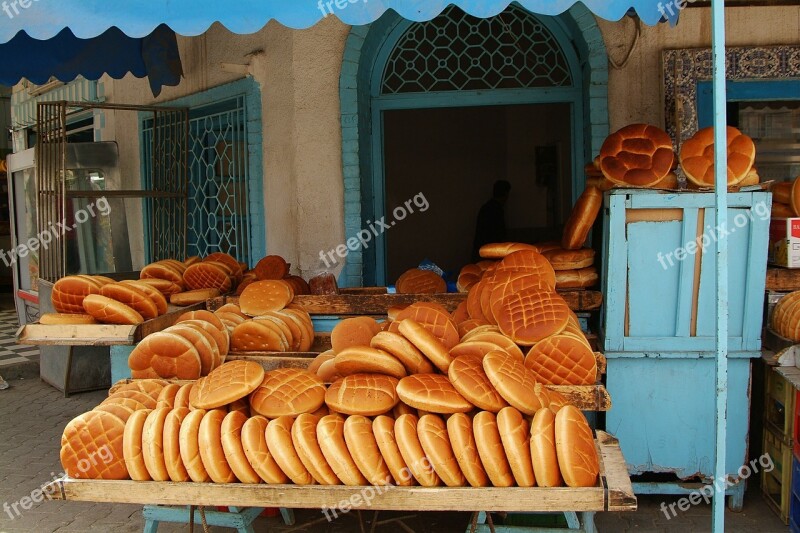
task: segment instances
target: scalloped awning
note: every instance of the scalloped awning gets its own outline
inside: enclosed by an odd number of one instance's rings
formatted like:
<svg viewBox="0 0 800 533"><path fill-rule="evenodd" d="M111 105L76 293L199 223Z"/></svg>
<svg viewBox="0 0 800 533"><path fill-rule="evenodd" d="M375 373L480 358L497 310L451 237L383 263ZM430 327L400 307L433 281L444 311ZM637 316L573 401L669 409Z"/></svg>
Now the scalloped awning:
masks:
<svg viewBox="0 0 800 533"><path fill-rule="evenodd" d="M431 20L451 3L478 17L489 17L501 12L509 5L509 0L239 0L229 2L222 0L6 0L0 3L0 43L7 42L22 30L35 39L51 39L67 26L79 39L95 37L112 27L117 27L130 37L145 37L163 22L180 35L192 36L204 33L212 23L219 22L234 33L252 33L258 31L271 19L292 28L308 28L327 16L334 15L347 24L360 25L373 22L389 9L393 9L405 18L416 21ZM654 25L668 17L672 23L677 19L677 0L584 0L584 4L594 13L605 19L617 20L633 9L646 24ZM555 15L567 11L577 0L518 0L519 4L536 14Z"/></svg>

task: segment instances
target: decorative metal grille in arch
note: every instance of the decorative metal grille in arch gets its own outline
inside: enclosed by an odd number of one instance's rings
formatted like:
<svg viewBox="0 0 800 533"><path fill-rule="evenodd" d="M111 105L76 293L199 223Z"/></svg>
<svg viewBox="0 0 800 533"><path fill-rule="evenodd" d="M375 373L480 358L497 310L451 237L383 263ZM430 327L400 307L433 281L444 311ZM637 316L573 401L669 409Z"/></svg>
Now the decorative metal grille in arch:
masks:
<svg viewBox="0 0 800 533"><path fill-rule="evenodd" d="M453 6L431 21L413 24L399 40L388 60L381 89L382 94L548 87L569 87L573 84L568 63L554 35L540 21L520 7L512 5L502 13L487 19L476 18Z"/></svg>

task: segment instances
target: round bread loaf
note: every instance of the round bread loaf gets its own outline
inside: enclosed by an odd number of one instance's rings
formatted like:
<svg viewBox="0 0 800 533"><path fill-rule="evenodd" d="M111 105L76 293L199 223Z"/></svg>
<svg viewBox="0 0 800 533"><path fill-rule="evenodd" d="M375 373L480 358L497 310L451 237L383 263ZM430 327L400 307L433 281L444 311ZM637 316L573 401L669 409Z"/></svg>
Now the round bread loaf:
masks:
<svg viewBox="0 0 800 533"><path fill-rule="evenodd" d="M347 418L344 423L343 430L344 437L348 452L361 473L369 484L377 486L389 485L393 480L387 465L382 456L372 429L372 421L364 416L354 415Z"/></svg>
<svg viewBox="0 0 800 533"><path fill-rule="evenodd" d="M56 325L65 324L69 325L76 324L97 324L98 322L92 316L87 314L67 313L44 313L40 315L39 323L45 325Z"/></svg>
<svg viewBox="0 0 800 533"><path fill-rule="evenodd" d="M459 273L456 285L459 292L463 293L468 292L470 288L476 284L482 278L482 270L476 264L468 264L463 267Z"/></svg>
<svg viewBox="0 0 800 533"><path fill-rule="evenodd" d="M291 286L282 280L264 280L252 283L245 288L240 297L239 304L242 312L251 316L257 316L262 315L270 311L278 311L286 307L292 300L294 296Z"/></svg>
<svg viewBox="0 0 800 533"><path fill-rule="evenodd" d="M150 481L151 477L146 467L142 451L142 432L145 421L151 410L147 409L134 412L128 419L125 425L123 439L123 456L126 468L131 479L135 481Z"/></svg>
<svg viewBox="0 0 800 533"><path fill-rule="evenodd" d="M125 423L135 410L131 405L132 400L125 400L121 400L117 403L99 405L92 410L97 411L102 411L110 413L118 417Z"/></svg>
<svg viewBox="0 0 800 533"><path fill-rule="evenodd" d="M83 300L87 296L93 294L99 294L101 286L97 281L91 278L78 276L66 276L56 281L51 290L51 301L55 310L59 313L72 314L84 314Z"/></svg>
<svg viewBox="0 0 800 533"><path fill-rule="evenodd" d="M517 486L524 487L533 487L536 483L531 459L529 427L527 421L518 410L512 407L506 407L497 414L496 420L504 450Z"/></svg>
<svg viewBox="0 0 800 533"><path fill-rule="evenodd" d="M441 371L446 373L449 366L453 359L450 355L447 348L439 339L420 324L410 318L401 321L398 326L399 332L421 352Z"/></svg>
<svg viewBox="0 0 800 533"><path fill-rule="evenodd" d="M576 406L568 405L561 408L555 416L555 444L560 470L566 485L572 487L590 487L596 485L599 472L599 461L593 438L592 431L583 413Z"/></svg>
<svg viewBox="0 0 800 533"><path fill-rule="evenodd" d="M184 466L192 481L197 482L207 482L211 479L208 474L202 461L200 450L199 433L201 424L203 419L206 414L205 410L199 409L190 412L184 418L181 424L179 434L179 445L181 458Z"/></svg>
<svg viewBox="0 0 800 533"><path fill-rule="evenodd" d="M183 380L193 380L199 378L201 374L202 364L197 350L191 342L176 334L162 331L147 336L135 347L129 356L128 363L133 379L159 377L167 379L175 378Z"/></svg>
<svg viewBox="0 0 800 533"><path fill-rule="evenodd" d="M282 336L280 331L263 321L255 320L242 321L242 322L235 326L231 334L231 350L238 352L244 352L271 351L284 352L288 350L288 343L286 338Z"/></svg>
<svg viewBox="0 0 800 533"><path fill-rule="evenodd" d="M555 271L566 270L573 270L585 268L593 265L594 261L595 251L590 248L582 248L574 250L554 249L544 253L550 263Z"/></svg>
<svg viewBox="0 0 800 533"><path fill-rule="evenodd" d="M289 272L289 266L285 260L280 256L276 255L269 255L259 260L255 267L254 272L259 280L280 280L286 277Z"/></svg>
<svg viewBox="0 0 800 533"><path fill-rule="evenodd" d="M205 376L219 363L220 357L216 342L212 336L201 329L197 329L189 325L180 324L169 327L163 331L178 335L189 341L195 348L200 359L201 365L200 375Z"/></svg>
<svg viewBox="0 0 800 533"><path fill-rule="evenodd" d="M225 264L231 272L235 282L242 280L244 268L232 255L222 252L214 252L202 259L202 262L213 262Z"/></svg>
<svg viewBox="0 0 800 533"><path fill-rule="evenodd" d="M421 445L417 432L418 417L407 414L398 418L395 422L394 433L397 444L404 461L419 484L425 487L432 487L441 485L441 480L434 470Z"/></svg>
<svg viewBox="0 0 800 533"><path fill-rule="evenodd" d="M121 480L129 477L124 458L123 441L125 422L113 414L100 411L90 411L75 418L68 423L62 434L60 456L62 466L69 477L77 479L110 479Z"/></svg>
<svg viewBox="0 0 800 533"><path fill-rule="evenodd" d="M181 458L180 451L180 427L184 418L190 413L188 408L183 407L177 409L165 408L169 410L164 422L163 439L163 451L164 461L170 480L174 482L188 482L190 478Z"/></svg>
<svg viewBox="0 0 800 533"><path fill-rule="evenodd" d="M672 170L674 155L671 139L667 133L657 127L644 124L631 124L608 136L601 147L600 154L600 168L604 176L615 184L640 187L652 187Z"/></svg>
<svg viewBox="0 0 800 533"><path fill-rule="evenodd" d="M399 400L397 390L398 380L389 376L378 374L355 374L341 378L332 383L325 394L325 402L332 411L350 415L373 416L383 414L391 410Z"/></svg>
<svg viewBox="0 0 800 533"><path fill-rule="evenodd" d="M555 287L555 275L552 267L543 254L543 252L532 250L522 250L512 253L507 256L496 265L494 272L487 271L484 275L485 278L508 272L517 272L538 277L542 285L552 289Z"/></svg>
<svg viewBox="0 0 800 533"><path fill-rule="evenodd" d="M406 370L402 363L395 357L387 352L379 349L366 346L351 346L339 352L334 359L334 363L337 373L341 376L345 376L360 373L372 373L388 375L399 379L406 376Z"/></svg>
<svg viewBox="0 0 800 533"><path fill-rule="evenodd" d="M443 278L434 272L417 268L413 268L403 273L398 279L395 285L398 294L424 294L447 293L447 285Z"/></svg>
<svg viewBox="0 0 800 533"><path fill-rule="evenodd" d="M594 286L598 283L599 277L596 268L593 266L575 270L560 270L556 272L556 289L581 288L586 288Z"/></svg>
<svg viewBox="0 0 800 533"><path fill-rule="evenodd" d="M227 332L227 328L218 329L209 322L198 320L187 320L175 325L191 327L201 332L211 344L213 360L209 373L223 363L228 351L229 345L229 337Z"/></svg>
<svg viewBox="0 0 800 533"><path fill-rule="evenodd" d="M303 413L296 418L291 429L292 442L299 458L316 482L322 485L338 485L342 483L324 457L318 441L316 427L321 417L307 413Z"/></svg>
<svg viewBox="0 0 800 533"><path fill-rule="evenodd" d="M251 410L268 418L276 418L282 416L294 416L315 411L324 404L326 391L323 381L317 376L305 370L294 368L279 368L265 373L262 383L255 390L249 397Z"/></svg>
<svg viewBox="0 0 800 533"><path fill-rule="evenodd" d="M395 418L383 415L375 418L372 424L372 428L376 443L385 462L392 476L395 485L400 486L413 486L415 482L414 478L404 460L397 444L394 432Z"/></svg>
<svg viewBox="0 0 800 533"><path fill-rule="evenodd" d="M448 373L448 378L456 390L469 402L480 409L496 412L509 405L491 383L483 368L481 358L470 355L466 355L456 358L450 366Z"/></svg>
<svg viewBox="0 0 800 533"><path fill-rule="evenodd" d="M219 289L213 288L204 288L171 294L170 297L170 303L176 306L186 306L204 302L207 300L218 297L222 294Z"/></svg>
<svg viewBox="0 0 800 533"><path fill-rule="evenodd" d="M183 279L189 289L193 290L204 289L216 289L224 294L231 290L232 285L231 272L221 264L215 261L203 261L189 266L183 274Z"/></svg>
<svg viewBox="0 0 800 533"><path fill-rule="evenodd" d="M555 441L555 415L550 409L544 408L537 411L531 423L530 436L530 445L533 468L538 485L542 487L555 487L562 486L563 482L558 462Z"/></svg>
<svg viewBox="0 0 800 533"><path fill-rule="evenodd" d="M309 313L302 309L296 309L288 308L277 312L279 314L295 322L300 327L301 333L301 338L299 351L306 352L310 350L313 344L315 338L313 325Z"/></svg>
<svg viewBox="0 0 800 533"><path fill-rule="evenodd" d="M417 432L420 443L435 472L447 487L465 486L467 482L460 468L452 447L445 422L439 415L427 414L419 418L417 425Z"/></svg>
<svg viewBox="0 0 800 533"><path fill-rule="evenodd" d="M177 408L184 407L191 408L189 399L193 388L196 383L186 383L188 384L181 385L180 388L176 394L173 405L173 408Z"/></svg>
<svg viewBox="0 0 800 533"><path fill-rule="evenodd" d="M448 417L446 425L451 446L461 471L470 485L474 487L484 487L489 485L490 481L484 469L480 459L473 433L472 420L469 415L462 413L457 413Z"/></svg>
<svg viewBox="0 0 800 533"><path fill-rule="evenodd" d="M224 364L213 371L203 380L202 384L198 384L197 401L191 406L202 409L212 409L223 406L234 401L247 396L255 390L263 381L265 372L259 363L251 361L235 360Z"/></svg>
<svg viewBox="0 0 800 533"><path fill-rule="evenodd" d="M489 324L489 321L483 313L481 305L481 300L484 290L484 289L489 281L487 278L482 279L471 288L467 296L467 310L469 315L472 320L476 320L483 324Z"/></svg>
<svg viewBox="0 0 800 533"><path fill-rule="evenodd" d="M556 293L537 290L527 290L507 295L493 307L493 313L503 334L509 337L517 344L525 346L530 346L551 335L559 333L565 328L569 318L570 311L569 307L562 297Z"/></svg>
<svg viewBox="0 0 800 533"><path fill-rule="evenodd" d="M253 321L266 323L274 329L276 327L280 331L282 339L285 344L285 351L291 351L295 345L295 340L293 330L286 323L285 318L275 312L270 312L268 313L254 318ZM297 344L299 347L299 337Z"/></svg>
<svg viewBox="0 0 800 533"><path fill-rule="evenodd" d="M127 285L130 285L143 292L152 300L156 307L158 315L164 315L168 310L168 303L163 294L151 285L140 280L124 280L120 283Z"/></svg>
<svg viewBox="0 0 800 533"><path fill-rule="evenodd" d="M204 467L211 479L216 483L231 483L236 481L236 477L226 459L221 441L222 431L222 424L228 412L221 409L210 409L204 416L200 424L198 434L198 441L201 459Z"/></svg>
<svg viewBox="0 0 800 533"><path fill-rule="evenodd" d="M230 312L238 315L245 319L252 318L242 312L238 304L228 303L223 305L214 311L214 313L225 312Z"/></svg>
<svg viewBox="0 0 800 533"><path fill-rule="evenodd" d="M497 350L502 350L502 348L496 344L490 342L478 341L467 341L457 345L449 352L454 361L461 357L471 357L481 359L489 352ZM452 368L452 363L448 370L448 375Z"/></svg>
<svg viewBox="0 0 800 533"><path fill-rule="evenodd" d="M153 409L157 407L157 400L152 397L153 396L139 390L120 390L114 393L101 403L101 405L107 403L113 403L121 399L125 399L129 398L135 400L143 405L147 409Z"/></svg>
<svg viewBox="0 0 800 533"><path fill-rule="evenodd" d="M470 332L471 334L465 340L465 342L487 342L495 344L501 349L510 355L515 357L520 360L524 360L524 355L522 351L511 339L499 332L499 331L480 331Z"/></svg>
<svg viewBox="0 0 800 533"><path fill-rule="evenodd" d="M261 478L250 464L246 456L241 438L242 428L248 417L240 411L230 411L224 418L221 427L221 443L225 459L235 476L240 482L250 484L256 484L261 482Z"/></svg>
<svg viewBox="0 0 800 533"><path fill-rule="evenodd" d="M369 343L371 347L382 350L391 354L397 358L403 365L408 374L423 373L432 373L436 370L431 362L410 342L400 334L387 331L381 331L374 336Z"/></svg>
<svg viewBox="0 0 800 533"><path fill-rule="evenodd" d="M318 442L325 459L339 479L346 485L355 486L367 484L367 480L359 470L348 450L344 436L344 420L342 416L332 414L321 418L316 427Z"/></svg>
<svg viewBox="0 0 800 533"><path fill-rule="evenodd" d="M428 331L440 341L445 347L448 350L460 342L460 338L457 329L448 311L440 305L430 302L416 302L399 312L394 320L389 327L389 331L395 333L399 333L399 326L401 322L407 319L412 319Z"/></svg>
<svg viewBox="0 0 800 533"><path fill-rule="evenodd" d="M89 294L83 300L83 310L101 323L123 325L134 325L144 322L142 315L132 308L111 298L97 294Z"/></svg>
<svg viewBox="0 0 800 533"><path fill-rule="evenodd" d="M156 404L156 408L164 408L173 409L175 405L175 398L182 385L174 383L170 383L163 387L157 398Z"/></svg>
<svg viewBox="0 0 800 533"><path fill-rule="evenodd" d="M224 329L224 325L214 313L206 310L195 310L186 312L180 315L176 321L176 324L179 323L190 320L199 320L209 322L219 329Z"/></svg>
<svg viewBox="0 0 800 533"><path fill-rule="evenodd" d="M109 283L100 288L100 294L129 306L140 314L146 320L156 318L159 314L158 308L155 302L150 298L145 290L130 284L118 283Z"/></svg>
<svg viewBox="0 0 800 533"><path fill-rule="evenodd" d="M714 131L713 126L699 130L689 139L682 144L680 152L680 164L688 180L700 187L714 187ZM754 163L756 151L755 145L751 138L732 126L727 126L727 185L736 185L748 175Z"/></svg>
<svg viewBox="0 0 800 533"><path fill-rule="evenodd" d="M473 429L475 441L482 464L494 487L509 487L514 485L514 479L504 449L499 432L495 415L487 411L480 411L473 419Z"/></svg>
<svg viewBox="0 0 800 533"><path fill-rule="evenodd" d="M309 485L314 483L314 479L302 463L294 447L291 433L293 418L286 416L282 416L269 422L265 433L268 448L272 457L292 482L298 485Z"/></svg>
<svg viewBox="0 0 800 533"><path fill-rule="evenodd" d="M145 266L140 272L140 279L153 279L165 280L179 285L183 283L183 271L177 268L174 264L170 264L159 261Z"/></svg>
<svg viewBox="0 0 800 533"><path fill-rule="evenodd" d="M266 319L271 320L284 327L289 331L287 338L291 337L290 350L295 351L301 351L303 344L303 339L305 335L304 329L297 320L278 312L269 312L264 315L262 315L257 319Z"/></svg>
<svg viewBox="0 0 800 533"><path fill-rule="evenodd" d="M159 291L165 298L167 301L171 295L179 293L183 291L184 287L181 282L177 283L167 280L151 278L137 280L140 282L148 285Z"/></svg>
<svg viewBox="0 0 800 533"><path fill-rule="evenodd" d="M380 329L376 321L370 317L355 317L342 320L334 326L331 332L331 343L333 351L337 354L347 348L355 346L369 346L372 338Z"/></svg>
<svg viewBox="0 0 800 533"><path fill-rule="evenodd" d="M561 245L564 250L573 250L580 249L586 241L602 205L603 197L602 192L595 187L587 186L578 199L565 225Z"/></svg>
<svg viewBox="0 0 800 533"><path fill-rule="evenodd" d="M261 416L253 416L244 423L241 433L241 441L245 455L251 466L258 474L264 482L272 484L284 484L290 482L270 453L266 440L266 431L268 424L268 420Z"/></svg>
<svg viewBox="0 0 800 533"><path fill-rule="evenodd" d="M469 319L469 316L466 305L466 300L462 300L457 306L455 310L451 313L451 317L453 321L456 325L464 321Z"/></svg>
<svg viewBox="0 0 800 533"><path fill-rule="evenodd" d="M537 383L534 373L526 367L523 363L501 351L488 353L482 362L484 371L497 392L511 405L526 414L532 416L541 408L547 406L542 404L538 397L533 392Z"/></svg>
<svg viewBox="0 0 800 533"><path fill-rule="evenodd" d="M595 354L584 341L570 334L559 334L547 338L536 344L529 352L525 360L525 366L531 370L536 381L546 384L559 385L594 385L597 380L597 368Z"/></svg>
<svg viewBox="0 0 800 533"><path fill-rule="evenodd" d="M397 394L403 402L414 408L436 413L441 413L445 414L471 411L475 407L459 393L446 376L435 374L416 374L404 378L397 384Z"/></svg>
<svg viewBox="0 0 800 533"><path fill-rule="evenodd" d="M488 243L480 247L479 254L481 258L497 259L501 259L514 252L521 250L532 250L537 251L536 245L514 242L502 242L500 243Z"/></svg>

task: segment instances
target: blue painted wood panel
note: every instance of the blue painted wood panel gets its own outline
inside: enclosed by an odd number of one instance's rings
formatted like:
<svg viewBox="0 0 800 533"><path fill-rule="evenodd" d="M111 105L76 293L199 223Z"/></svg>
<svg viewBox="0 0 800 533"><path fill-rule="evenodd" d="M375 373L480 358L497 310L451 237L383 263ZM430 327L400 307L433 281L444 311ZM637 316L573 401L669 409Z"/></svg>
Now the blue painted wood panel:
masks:
<svg viewBox="0 0 800 533"><path fill-rule="evenodd" d="M613 404L606 416L606 430L618 437L630 474L648 472L673 472L683 479L698 474L707 477L713 475L715 454L714 421L715 362L713 358L697 359L632 358L617 354L608 354L607 385ZM731 359L729 365L726 472L733 474L745 463L748 442L750 375L750 359Z"/></svg>

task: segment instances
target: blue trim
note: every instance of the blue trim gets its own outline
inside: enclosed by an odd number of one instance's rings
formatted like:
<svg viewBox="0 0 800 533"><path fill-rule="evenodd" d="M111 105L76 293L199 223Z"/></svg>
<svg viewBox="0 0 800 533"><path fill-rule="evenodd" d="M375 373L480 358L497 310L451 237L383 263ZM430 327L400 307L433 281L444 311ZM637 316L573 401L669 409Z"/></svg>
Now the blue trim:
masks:
<svg viewBox="0 0 800 533"><path fill-rule="evenodd" d="M800 80L760 80L756 81L726 81L728 102L749 101L800 100ZM698 81L697 86L697 105L698 127L703 128L713 126L713 89L711 81Z"/></svg>
<svg viewBox="0 0 800 533"><path fill-rule="evenodd" d="M158 103L159 105L195 108L209 106L219 102L241 96L245 97L246 129L249 182L248 182L250 257L250 267L254 266L256 261L267 254L266 231L266 216L264 204L263 163L262 143L263 139L261 87L253 78L248 77L243 79L170 101ZM140 141L141 139L141 119L140 121Z"/></svg>
<svg viewBox="0 0 800 533"><path fill-rule="evenodd" d="M585 180L582 170L588 154L597 153L609 131L608 106L608 61L605 45L594 15L579 2L558 18L537 17L554 35L568 60L575 87L481 92L406 94L383 96L377 94L387 59L397 41L413 22L406 20L390 10L370 26L353 26L346 43L340 80L344 190L345 235L353 235L361 229L365 221L380 218L375 206L384 207L384 185L377 169L382 169L382 123L379 112L387 109L400 109L473 105L503 105L521 103L566 102L572 103L573 201L582 190ZM382 240L376 245L350 254L339 280L340 286L357 286L382 282L385 270L385 261L378 265L377 257L385 257ZM372 107L379 111L373 115Z"/></svg>

